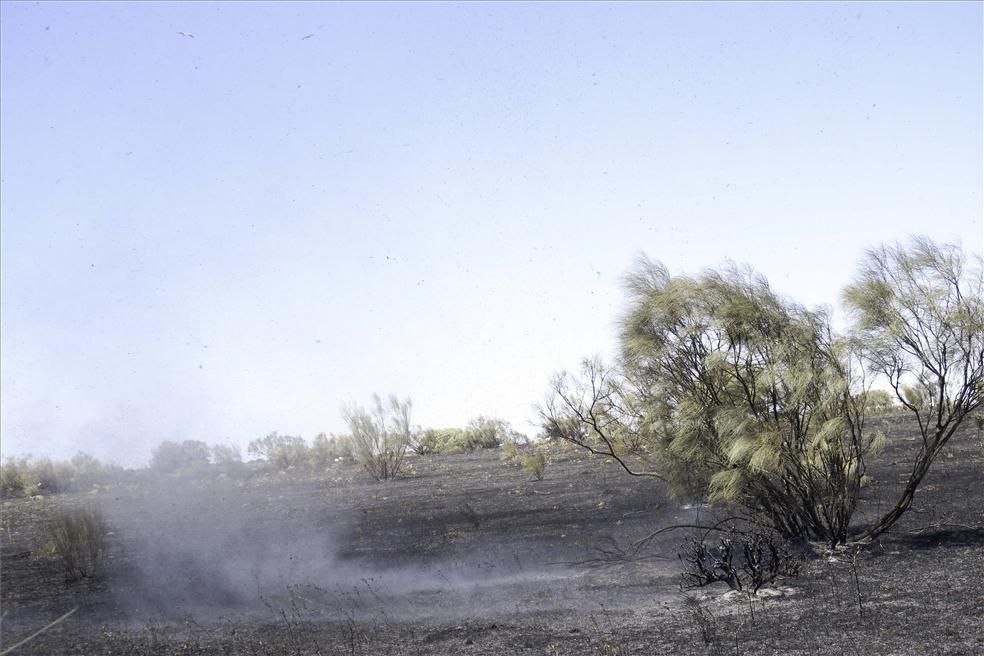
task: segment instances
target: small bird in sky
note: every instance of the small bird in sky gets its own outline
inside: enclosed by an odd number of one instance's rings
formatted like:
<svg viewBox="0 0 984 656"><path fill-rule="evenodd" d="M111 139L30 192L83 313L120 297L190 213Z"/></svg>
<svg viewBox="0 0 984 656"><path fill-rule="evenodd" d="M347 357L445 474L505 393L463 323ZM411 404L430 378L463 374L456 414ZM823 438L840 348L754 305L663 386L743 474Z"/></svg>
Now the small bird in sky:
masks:
<svg viewBox="0 0 984 656"><path fill-rule="evenodd" d="M190 38L194 38L196 37L192 34L187 32L181 31L180 31L176 34L186 37Z"/></svg>
<svg viewBox="0 0 984 656"><path fill-rule="evenodd" d="M305 40L310 38L314 36L314 34L312 33L310 33L301 38L301 40Z"/></svg>

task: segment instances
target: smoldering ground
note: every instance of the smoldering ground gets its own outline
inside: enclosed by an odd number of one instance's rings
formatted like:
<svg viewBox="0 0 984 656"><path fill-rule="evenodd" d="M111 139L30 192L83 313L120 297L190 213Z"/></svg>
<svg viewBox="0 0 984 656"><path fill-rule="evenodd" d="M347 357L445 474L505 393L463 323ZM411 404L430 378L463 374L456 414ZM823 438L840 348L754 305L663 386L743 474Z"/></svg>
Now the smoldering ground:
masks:
<svg viewBox="0 0 984 656"><path fill-rule="evenodd" d="M107 581L112 601L103 607L107 620L135 623L193 618L197 621L234 617L246 619L289 613L309 619L454 617L481 614L521 614L558 607L611 607L634 604L674 592L667 582L676 573L674 560L653 561L601 572L570 564L596 556L595 546L606 543L589 525L551 522L558 508L532 496L527 512L493 513L494 502L465 490L451 498L426 494L426 480L421 482L422 496L415 498L410 480L384 484L357 481L347 492L317 480L297 480L287 476L259 482L243 470L234 475L158 476L104 496L100 503L112 528L114 546ZM625 586L617 596L610 583L613 576L623 579ZM608 530L617 523L606 514L598 522Z"/></svg>

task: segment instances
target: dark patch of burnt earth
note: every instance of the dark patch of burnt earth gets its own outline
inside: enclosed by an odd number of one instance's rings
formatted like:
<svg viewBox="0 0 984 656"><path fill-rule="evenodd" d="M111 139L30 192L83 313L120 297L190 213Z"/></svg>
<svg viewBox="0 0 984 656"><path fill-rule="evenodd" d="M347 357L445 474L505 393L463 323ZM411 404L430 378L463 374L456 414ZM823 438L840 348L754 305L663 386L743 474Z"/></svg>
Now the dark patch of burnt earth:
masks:
<svg viewBox="0 0 984 656"><path fill-rule="evenodd" d="M683 534L663 534L644 560L598 568L598 549L637 538L662 525L693 519L697 510L667 499L659 483L628 477L618 469L565 448L552 453L544 481L530 482L518 468L500 463L496 450L411 460L412 471L398 480L378 484L353 465L339 465L316 475L242 467L218 479L174 481L183 492L164 503L161 489L139 481L98 494L5 502L2 544L3 645L9 645L75 605L79 612L16 652L55 654L837 654L984 654L984 556L983 453L969 424L960 431L920 488L913 509L895 529L862 550L814 551L800 578L782 582L777 591L753 600L716 587L689 592L687 603L678 589L675 556ZM99 502L115 525L110 559L101 577L79 584L65 585L56 569L27 556L38 545L40 525L55 506ZM858 524L875 519L904 480L915 435L911 422L891 419L888 449L869 466L874 481L865 489ZM149 552L170 567L188 557L198 580L236 594L195 599L195 588L177 576L169 578L140 561ZM256 572L241 581L235 572L252 567ZM162 588L157 598L146 589L154 584Z"/></svg>

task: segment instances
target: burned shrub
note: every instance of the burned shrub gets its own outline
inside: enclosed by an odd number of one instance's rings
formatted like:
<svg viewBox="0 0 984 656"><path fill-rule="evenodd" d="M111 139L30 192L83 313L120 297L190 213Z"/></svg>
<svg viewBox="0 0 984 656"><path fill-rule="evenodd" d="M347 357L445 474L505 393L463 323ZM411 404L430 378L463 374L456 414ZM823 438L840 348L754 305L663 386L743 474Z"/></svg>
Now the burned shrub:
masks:
<svg viewBox="0 0 984 656"><path fill-rule="evenodd" d="M976 427L978 444L984 450L984 414L977 414L974 419Z"/></svg>
<svg viewBox="0 0 984 656"><path fill-rule="evenodd" d="M780 577L797 577L800 570L800 562L793 554L787 542L774 532L755 530L741 532L736 529L732 529L719 539L716 546L709 547L704 537L693 537L685 544L679 557L684 566L684 571L681 576L683 589L702 587L719 581L727 584L731 589L756 594L760 588L771 583Z"/></svg>

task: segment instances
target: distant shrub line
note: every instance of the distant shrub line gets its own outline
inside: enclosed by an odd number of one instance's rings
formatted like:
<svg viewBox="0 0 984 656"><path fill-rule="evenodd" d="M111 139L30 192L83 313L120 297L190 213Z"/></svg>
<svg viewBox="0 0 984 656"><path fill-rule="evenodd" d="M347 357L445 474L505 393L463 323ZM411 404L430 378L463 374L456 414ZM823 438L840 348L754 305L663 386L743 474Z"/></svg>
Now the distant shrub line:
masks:
<svg viewBox="0 0 984 656"><path fill-rule="evenodd" d="M96 485L114 483L124 471L122 467L103 463L88 454L80 452L67 461L57 461L46 458L35 459L29 456L4 458L0 466L0 497L7 498L28 497L49 494L86 491Z"/></svg>

